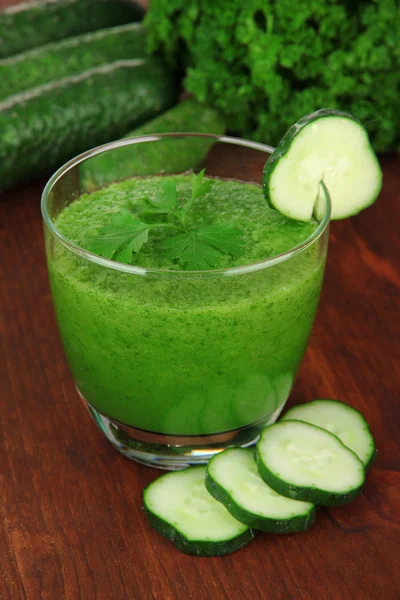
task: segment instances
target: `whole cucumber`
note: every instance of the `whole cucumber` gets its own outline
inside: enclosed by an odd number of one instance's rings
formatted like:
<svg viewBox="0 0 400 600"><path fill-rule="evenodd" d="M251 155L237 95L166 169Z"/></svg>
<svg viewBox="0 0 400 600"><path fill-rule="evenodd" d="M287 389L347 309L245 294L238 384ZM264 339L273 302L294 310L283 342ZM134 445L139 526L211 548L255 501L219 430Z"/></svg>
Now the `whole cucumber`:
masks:
<svg viewBox="0 0 400 600"><path fill-rule="evenodd" d="M119 137L132 127L137 126L172 105L176 100L178 89L173 75L159 62L137 59L128 61L119 61L87 71L79 75L41 86L22 94L13 96L0 104L0 189L5 189L18 182L47 172L77 154L92 147Z"/></svg>
<svg viewBox="0 0 400 600"><path fill-rule="evenodd" d="M155 174L160 172L167 173L181 172L196 167L205 156L214 142L208 138L182 137L184 138L173 138L157 143L148 143L122 147L93 157L80 165L81 187L86 191L92 191L109 183L129 177ZM132 137L150 134L181 132L190 132L224 134L225 125L217 111L210 107L204 105L193 99L187 99L132 131L124 137Z"/></svg>
<svg viewBox="0 0 400 600"><path fill-rule="evenodd" d="M143 19L144 10L133 1L111 0L34 0L12 6L0 12L0 58L10 56L53 41L61 40L65 38L100 29Z"/></svg>
<svg viewBox="0 0 400 600"><path fill-rule="evenodd" d="M103 29L96 32L84 34L56 42L51 43L5 59L0 59L0 100L34 87L80 73L94 67L121 59L145 58L146 34L142 23L130 23L125 25Z"/></svg>

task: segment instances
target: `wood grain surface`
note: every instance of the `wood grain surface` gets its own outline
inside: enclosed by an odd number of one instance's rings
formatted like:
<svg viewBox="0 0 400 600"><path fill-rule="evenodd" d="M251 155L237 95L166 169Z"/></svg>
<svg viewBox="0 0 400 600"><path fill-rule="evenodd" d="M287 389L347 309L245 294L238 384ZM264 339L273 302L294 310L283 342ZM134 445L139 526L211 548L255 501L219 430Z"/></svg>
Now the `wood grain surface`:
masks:
<svg viewBox="0 0 400 600"><path fill-rule="evenodd" d="M317 600L400 599L399 346L399 299L400 161L394 157L382 159L385 185L377 204L353 219L333 223L324 289L314 333L289 405L319 397L336 397L360 409L371 425L379 451L362 496L348 507L319 510L315 526L306 533L294 535L259 535L255 542L232 556L212 559L191 558L179 552L147 526L141 507L141 491L159 472L130 462L114 450L95 427L78 399L64 358L54 318L46 270L39 205L42 182L22 186L6 194L1 202L0 329L0 600L30 599L135 600L226 599ZM238 152L230 161L241 161Z"/></svg>
<svg viewBox="0 0 400 600"><path fill-rule="evenodd" d="M53 313L45 262L39 201L44 181L19 186L0 199L0 600L258 600L400 600L400 346L399 306L400 294L400 157L388 156L380 159L384 170L384 188L378 203L356 217L333 223L324 288L314 332L289 405L319 397L338 398L361 410L371 425L379 451L361 497L347 507L319 510L316 523L308 532L294 535L259 535L254 542L237 553L223 558L194 558L182 554L147 526L140 503L143 488L161 473L129 461L113 449L94 426L79 400L65 361Z"/></svg>

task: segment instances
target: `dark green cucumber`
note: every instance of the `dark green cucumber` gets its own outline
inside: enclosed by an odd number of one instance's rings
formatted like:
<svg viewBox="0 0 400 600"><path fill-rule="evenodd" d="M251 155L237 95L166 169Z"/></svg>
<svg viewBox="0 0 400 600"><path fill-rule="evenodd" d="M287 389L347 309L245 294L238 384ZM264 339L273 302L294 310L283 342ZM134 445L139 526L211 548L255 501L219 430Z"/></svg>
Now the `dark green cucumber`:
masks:
<svg viewBox="0 0 400 600"><path fill-rule="evenodd" d="M361 413L354 408L340 401L327 399L322 399L295 406L285 413L282 420L295 420L307 422L327 430L337 436L342 442L346 446L355 453L364 464L367 470L370 466L376 454L375 443L368 424Z"/></svg>
<svg viewBox="0 0 400 600"><path fill-rule="evenodd" d="M314 210L318 218L322 218L325 203L319 184L322 179L328 190L332 204L331 219L342 219L356 214L376 201L382 187L382 174L378 160L371 146L367 132L358 119L347 113L332 109L321 109L301 119L289 129L265 165L263 175L263 188L266 199L270 206L290 218L306 222L311 218Z"/></svg>
<svg viewBox="0 0 400 600"><path fill-rule="evenodd" d="M149 175L161 172L166 173L181 172L196 167L206 154L213 143L210 139L198 138L185 138L179 139L173 138L164 142L122 147L96 156L84 162L80 168L82 189L86 191L92 191L111 182L120 180L128 177ZM188 99L127 134L125 137L132 137L150 134L180 132L192 132L222 134L224 130L224 124L217 112L213 109L201 104L194 100Z"/></svg>
<svg viewBox="0 0 400 600"><path fill-rule="evenodd" d="M284 497L278 494L263 481L258 472L252 449L230 448L212 458L207 466L205 484L208 491L213 497L224 505L231 515L241 522L255 529L273 533L284 533L304 531L314 522L315 514L315 505L308 502L303 502Z"/></svg>
<svg viewBox="0 0 400 600"><path fill-rule="evenodd" d="M198 556L222 556L240 549L254 538L254 534L250 528L233 518L228 511L207 492L204 482L205 472L205 467L200 466L173 473L169 473L158 478L145 489L143 494L144 510L151 526L159 533L171 541L178 549L187 554Z"/></svg>
<svg viewBox="0 0 400 600"><path fill-rule="evenodd" d="M134 2L117 0L35 0L10 7L0 12L0 58L14 55L44 44L104 28L141 20L144 14L143 9Z"/></svg>
<svg viewBox="0 0 400 600"><path fill-rule="evenodd" d="M175 102L177 94L177 87L172 74L157 62L138 60L118 61L54 83L35 88L26 93L13 96L0 104L0 189L4 189L20 181L44 173L83 151L122 135L131 127L142 123Z"/></svg>
<svg viewBox="0 0 400 600"><path fill-rule="evenodd" d="M130 24L100 30L96 32L84 34L57 42L51 43L0 61L0 100L34 87L59 80L85 71L89 69L121 59L145 58L146 34L142 23L128 23Z"/></svg>
<svg viewBox="0 0 400 600"><path fill-rule="evenodd" d="M345 446L336 436L321 428L301 421L288 420L270 426L264 429L256 446L256 460L261 478L278 493L289 498L324 506L336 506L349 503L360 493L365 479L364 466L355 453Z"/></svg>

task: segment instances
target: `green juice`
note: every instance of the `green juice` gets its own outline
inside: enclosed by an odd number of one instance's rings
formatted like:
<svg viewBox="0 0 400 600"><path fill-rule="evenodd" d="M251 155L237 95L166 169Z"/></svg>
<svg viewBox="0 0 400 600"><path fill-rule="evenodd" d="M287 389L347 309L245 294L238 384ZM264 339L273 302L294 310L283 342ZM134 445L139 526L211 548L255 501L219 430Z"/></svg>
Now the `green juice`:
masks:
<svg viewBox="0 0 400 600"><path fill-rule="evenodd" d="M263 424L275 418L286 401L308 341L317 307L323 275L324 257L315 244L287 259L267 268L230 271L220 274L209 270L194 275L182 271L182 265L167 258L160 244L171 230L153 230L149 241L134 258L134 264L142 268L135 274L101 266L73 253L60 243L48 249L49 270L57 317L67 358L79 391L89 404L104 415L136 428L171 435L201 435L236 430L252 424ZM197 201L189 214L188 226L233 222L243 231L243 253L239 259L224 254L221 268L232 268L256 263L286 251L305 241L317 227L317 222L297 223L268 208L259 185L214 178L209 194ZM66 238L85 248L113 213L123 210L138 212L141 197L155 195L167 177L149 177L126 180L75 200L58 214L54 224ZM179 197L183 203L190 195L191 181L188 175L167 176L176 182ZM162 273L151 269L169 270Z"/></svg>

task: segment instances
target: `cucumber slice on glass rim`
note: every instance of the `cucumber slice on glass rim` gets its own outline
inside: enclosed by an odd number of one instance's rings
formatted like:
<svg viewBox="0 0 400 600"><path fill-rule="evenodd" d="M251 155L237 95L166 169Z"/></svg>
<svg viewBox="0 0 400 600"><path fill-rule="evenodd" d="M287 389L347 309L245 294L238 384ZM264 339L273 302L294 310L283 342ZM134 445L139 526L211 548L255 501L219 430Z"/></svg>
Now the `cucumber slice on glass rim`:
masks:
<svg viewBox="0 0 400 600"><path fill-rule="evenodd" d="M347 113L332 109L321 109L304 117L289 129L265 165L263 175L263 188L266 199L270 206L289 218L301 221L310 221L315 209L317 217L321 216L322 192L320 182L323 181L329 192L332 204L332 220L341 219L355 215L375 202L382 188L382 173L378 160L370 143L368 133L358 119Z"/></svg>
<svg viewBox="0 0 400 600"><path fill-rule="evenodd" d="M365 479L364 466L355 453L346 447L336 436L321 428L301 421L281 421L264 429L256 448L256 460L259 472L264 481L279 494L298 500L324 506L336 506L349 503L360 493Z"/></svg>
<svg viewBox="0 0 400 600"><path fill-rule="evenodd" d="M145 489L143 498L145 513L151 526L159 533L171 541L176 548L187 554L198 556L222 556L240 549L254 538L254 533L248 526L238 521L227 511L225 507L211 496L205 488L205 479L206 467L200 466L186 469L182 471L168 473L158 478Z"/></svg>
<svg viewBox="0 0 400 600"><path fill-rule="evenodd" d="M281 422L291 420L303 421L320 427L336 435L342 442L346 446L355 453L364 464L366 469L368 469L374 458L376 451L375 443L368 424L361 413L354 408L340 401L328 399L320 399L296 406L288 410L281 419Z"/></svg>
<svg viewBox="0 0 400 600"><path fill-rule="evenodd" d="M205 484L209 493L226 507L233 517L249 526L259 530L274 533L284 533L304 531L314 522L315 514L315 507L313 503L299 501L281 496L265 483L258 473L253 449L235 448L230 448L213 457L207 466Z"/></svg>

